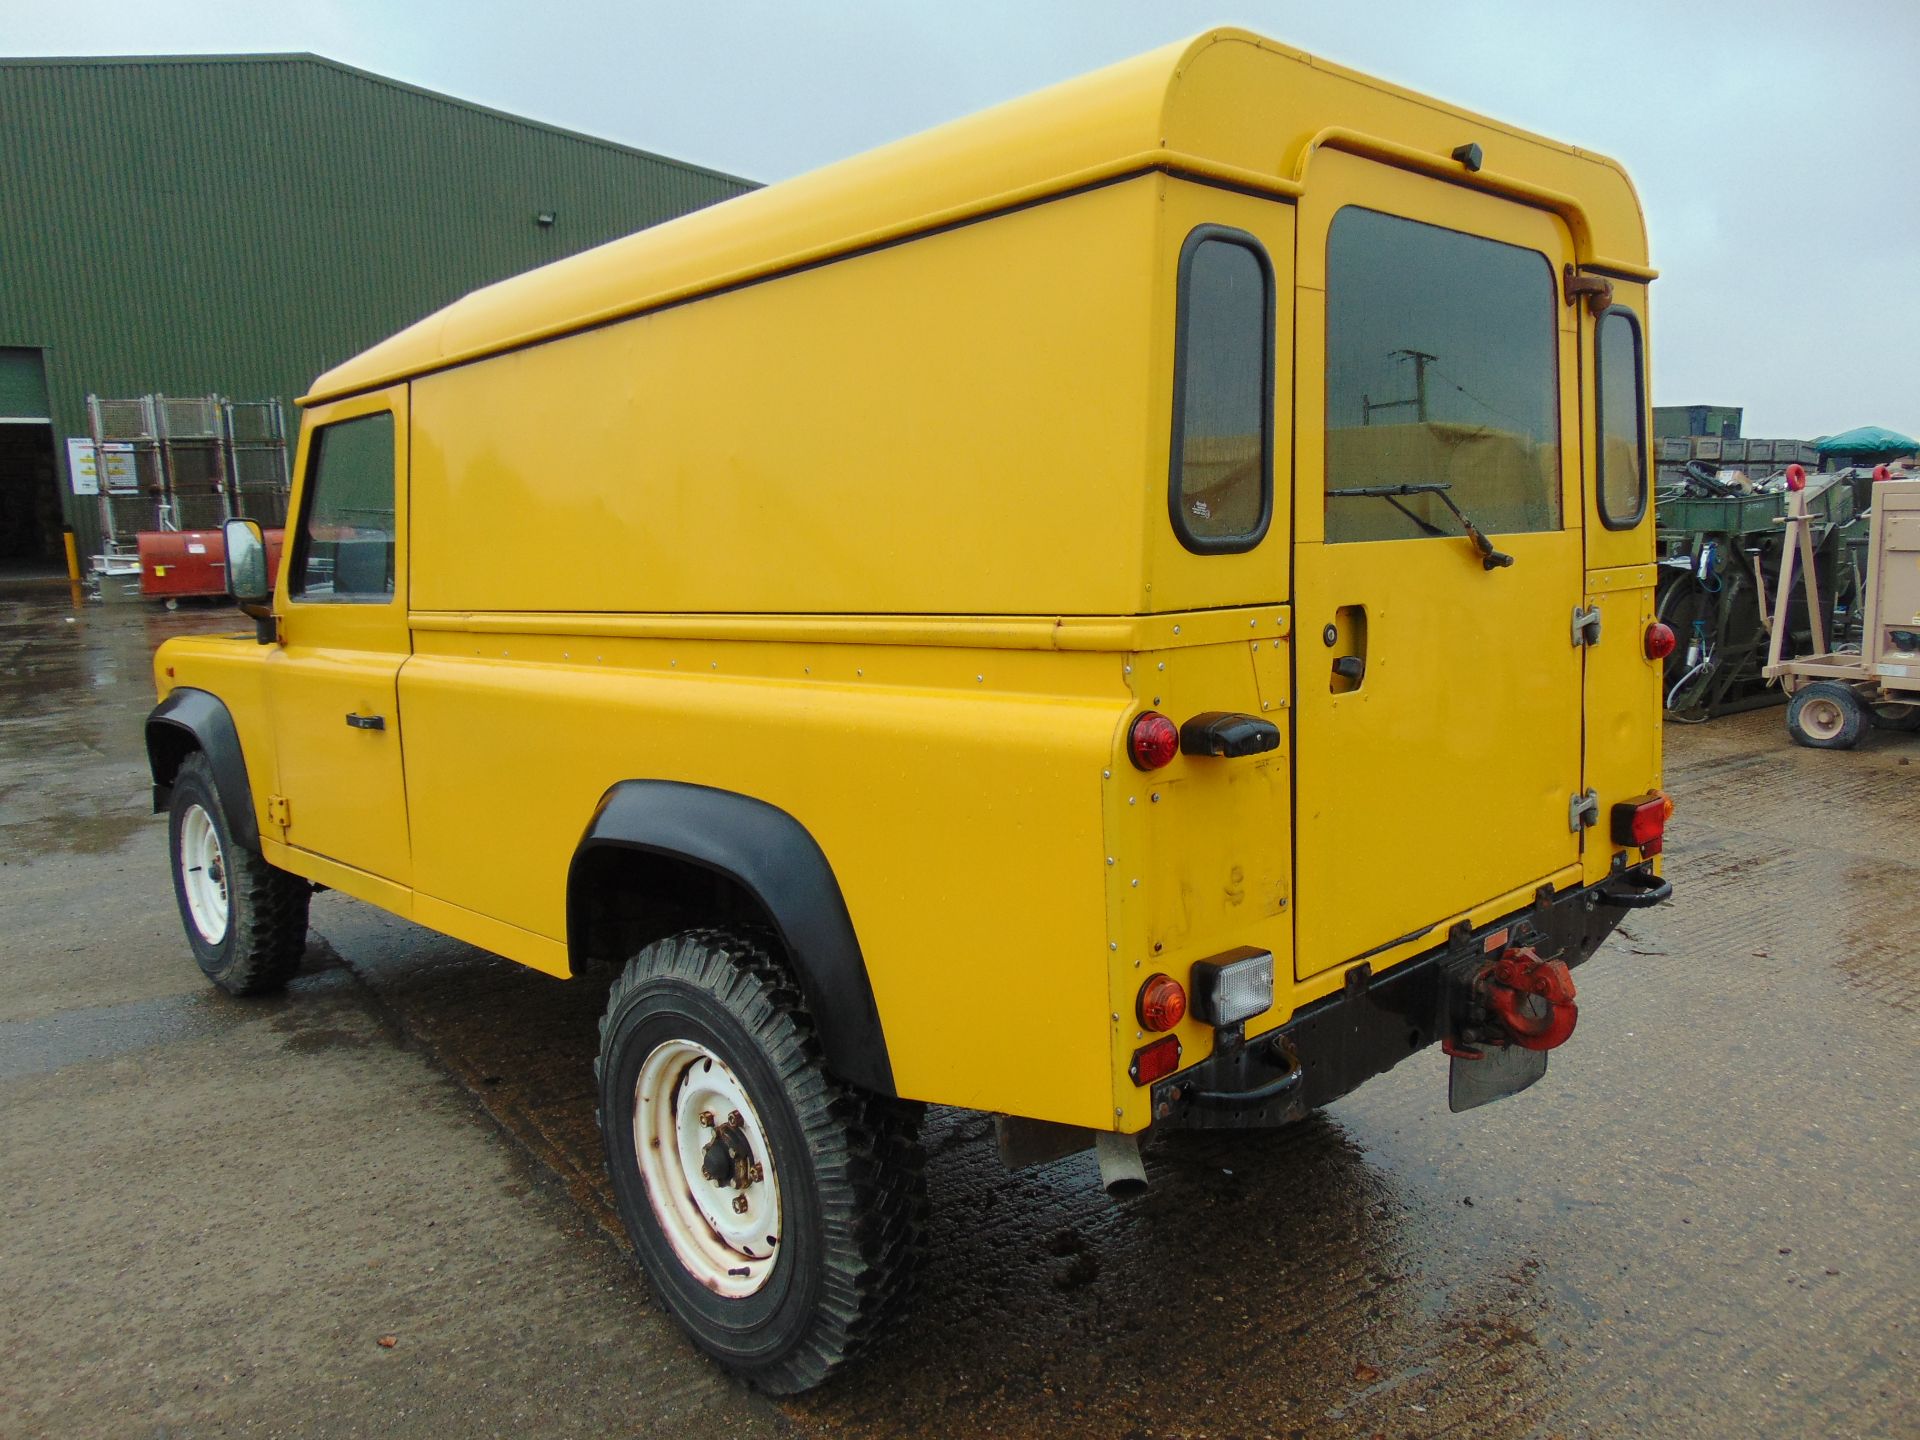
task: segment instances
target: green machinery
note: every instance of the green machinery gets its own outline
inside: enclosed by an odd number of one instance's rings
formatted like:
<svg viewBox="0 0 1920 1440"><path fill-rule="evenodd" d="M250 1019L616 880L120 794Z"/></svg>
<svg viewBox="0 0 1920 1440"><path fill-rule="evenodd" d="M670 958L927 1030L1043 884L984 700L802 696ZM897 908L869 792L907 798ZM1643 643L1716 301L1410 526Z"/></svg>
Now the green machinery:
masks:
<svg viewBox="0 0 1920 1440"><path fill-rule="evenodd" d="M1674 632L1677 643L1665 666L1666 708L1671 718L1688 722L1783 701L1786 697L1763 677L1785 534L1786 489L1783 475L1749 488L1697 462L1663 470L1656 496L1659 564L1658 615ZM1859 589L1857 543L1865 541L1866 528L1856 514L1856 487L1850 475L1809 475L1807 489L1819 595L1823 597L1825 634L1839 638L1849 631ZM1788 654L1804 654L1813 644L1804 595L1795 594L1788 615Z"/></svg>

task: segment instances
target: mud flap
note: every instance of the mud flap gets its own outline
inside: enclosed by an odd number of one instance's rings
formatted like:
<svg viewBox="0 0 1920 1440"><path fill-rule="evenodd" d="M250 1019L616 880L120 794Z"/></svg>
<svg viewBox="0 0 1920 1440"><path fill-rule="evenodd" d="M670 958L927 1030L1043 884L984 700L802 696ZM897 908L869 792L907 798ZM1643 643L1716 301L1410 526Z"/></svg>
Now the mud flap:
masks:
<svg viewBox="0 0 1920 1440"><path fill-rule="evenodd" d="M1527 1089L1546 1074L1549 1056L1546 1051L1525 1049L1517 1045L1489 1046L1481 1049L1477 1057L1457 1053L1451 1058L1449 1081L1449 1109L1454 1113L1464 1112Z"/></svg>

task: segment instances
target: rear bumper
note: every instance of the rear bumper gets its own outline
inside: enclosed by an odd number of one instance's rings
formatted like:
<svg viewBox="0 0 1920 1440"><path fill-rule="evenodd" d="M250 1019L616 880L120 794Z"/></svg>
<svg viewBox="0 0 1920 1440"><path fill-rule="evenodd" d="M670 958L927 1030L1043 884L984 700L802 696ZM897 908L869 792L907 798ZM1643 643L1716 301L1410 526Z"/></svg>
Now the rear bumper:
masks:
<svg viewBox="0 0 1920 1440"><path fill-rule="evenodd" d="M1281 1029L1226 1049L1152 1087L1152 1111L1156 1128L1254 1129L1285 1124L1329 1103L1453 1032L1464 983L1487 961L1490 947L1533 943L1544 956L1576 966L1588 959L1628 911L1667 899L1672 887L1644 865L1618 871L1594 886L1555 893L1544 889L1531 907L1474 930L1458 925L1442 944L1375 977L1364 963L1350 967L1343 990L1303 1008Z"/></svg>

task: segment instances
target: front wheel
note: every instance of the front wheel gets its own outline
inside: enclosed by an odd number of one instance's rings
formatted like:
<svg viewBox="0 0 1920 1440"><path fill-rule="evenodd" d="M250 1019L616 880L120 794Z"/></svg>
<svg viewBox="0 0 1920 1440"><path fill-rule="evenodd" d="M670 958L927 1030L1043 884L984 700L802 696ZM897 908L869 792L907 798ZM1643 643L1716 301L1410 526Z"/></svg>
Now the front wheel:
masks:
<svg viewBox="0 0 1920 1440"><path fill-rule="evenodd" d="M1791 738L1801 745L1826 749L1848 749L1858 744L1866 725L1865 710L1859 697L1850 686L1830 681L1815 681L1797 690L1789 702L1787 724Z"/></svg>
<svg viewBox="0 0 1920 1440"><path fill-rule="evenodd" d="M211 763L198 751L185 759L173 783L169 814L170 851L177 902L190 947L203 973L219 988L238 996L261 994L283 988L297 970L305 946L311 888L303 879L278 869L234 837L215 785Z"/></svg>
<svg viewBox="0 0 1920 1440"><path fill-rule="evenodd" d="M610 994L598 1062L599 1117L615 1199L643 1266L661 1298L700 1346L767 1392L786 1394L811 1389L865 1343L906 1298L925 1226L926 1204L916 1106L862 1092L829 1074L800 995L765 937L752 931L689 931L647 946L629 964Z"/></svg>

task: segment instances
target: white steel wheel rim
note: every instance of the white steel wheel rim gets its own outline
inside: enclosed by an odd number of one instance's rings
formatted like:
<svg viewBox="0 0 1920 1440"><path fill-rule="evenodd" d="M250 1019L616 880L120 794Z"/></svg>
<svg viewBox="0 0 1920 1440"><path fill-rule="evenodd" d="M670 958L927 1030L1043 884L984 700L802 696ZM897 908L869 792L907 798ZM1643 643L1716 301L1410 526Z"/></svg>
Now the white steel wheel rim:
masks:
<svg viewBox="0 0 1920 1440"><path fill-rule="evenodd" d="M189 808L182 820L180 832L180 860L182 885L193 924L201 938L209 945L220 945L227 933L230 905L226 862L217 830L210 815L202 806L195 804Z"/></svg>
<svg viewBox="0 0 1920 1440"><path fill-rule="evenodd" d="M1827 696L1814 696L1805 701L1802 707L1800 717L1803 728L1814 737L1822 740L1835 738L1844 729L1845 717L1839 703Z"/></svg>
<svg viewBox="0 0 1920 1440"><path fill-rule="evenodd" d="M778 1178L764 1127L744 1086L723 1059L697 1042L677 1038L657 1044L642 1063L635 1083L633 1129L636 1159L657 1222L683 1268L706 1289L725 1298L744 1298L758 1292L772 1275L783 1234ZM746 1184L713 1182L702 1165L724 1127L742 1144L752 1167Z"/></svg>

